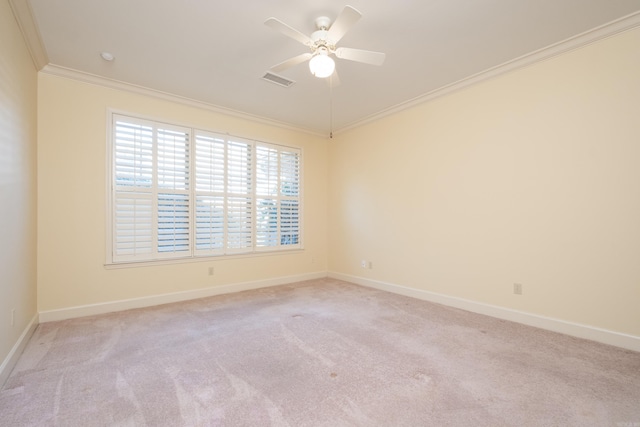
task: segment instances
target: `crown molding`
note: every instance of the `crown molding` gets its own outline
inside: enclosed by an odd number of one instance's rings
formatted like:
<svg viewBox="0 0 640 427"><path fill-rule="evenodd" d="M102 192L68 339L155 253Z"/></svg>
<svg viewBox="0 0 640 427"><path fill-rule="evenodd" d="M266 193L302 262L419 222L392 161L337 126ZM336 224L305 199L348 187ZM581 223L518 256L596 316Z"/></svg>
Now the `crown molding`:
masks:
<svg viewBox="0 0 640 427"><path fill-rule="evenodd" d="M142 95L201 109L254 122L303 133L315 136L326 137L326 134L306 128L297 127L287 123L239 111L177 95L141 86L72 69L50 64L42 68L41 73L69 79L95 85Z"/></svg>
<svg viewBox="0 0 640 427"><path fill-rule="evenodd" d="M31 57L34 64L37 70L41 70L49 61L48 57L32 12L30 4L28 0L8 0L9 4L18 25L21 31Z"/></svg>
<svg viewBox="0 0 640 427"><path fill-rule="evenodd" d="M334 131L334 135L342 133L435 99L439 98L470 86L560 55L575 50L640 26L640 11L639 11L597 27L559 42L524 55L442 87L436 89L420 96L401 103L345 125Z"/></svg>

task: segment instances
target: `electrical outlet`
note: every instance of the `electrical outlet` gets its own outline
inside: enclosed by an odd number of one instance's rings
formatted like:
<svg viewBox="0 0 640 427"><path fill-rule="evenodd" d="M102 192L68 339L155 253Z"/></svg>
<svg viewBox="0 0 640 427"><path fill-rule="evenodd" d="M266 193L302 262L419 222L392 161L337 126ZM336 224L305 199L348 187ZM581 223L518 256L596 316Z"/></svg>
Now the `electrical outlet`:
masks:
<svg viewBox="0 0 640 427"><path fill-rule="evenodd" d="M523 289L522 284L518 283L514 283L513 286L513 293L517 295L522 295L523 291Z"/></svg>
<svg viewBox="0 0 640 427"><path fill-rule="evenodd" d="M209 276L213 276L214 274L214 266L213 268L212 266L208 268L208 274Z"/></svg>
<svg viewBox="0 0 640 427"><path fill-rule="evenodd" d="M372 269L372 262L370 261L365 260L361 260L361 264L360 262L361 268L368 269Z"/></svg>

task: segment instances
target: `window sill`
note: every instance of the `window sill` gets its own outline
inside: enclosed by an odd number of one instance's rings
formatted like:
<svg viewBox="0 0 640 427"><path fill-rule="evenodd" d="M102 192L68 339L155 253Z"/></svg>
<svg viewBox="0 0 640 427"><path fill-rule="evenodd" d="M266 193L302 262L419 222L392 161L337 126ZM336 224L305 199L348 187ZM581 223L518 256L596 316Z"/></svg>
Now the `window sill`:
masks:
<svg viewBox="0 0 640 427"><path fill-rule="evenodd" d="M111 263L107 262L103 267L108 270L144 267L160 266L164 265L183 264L195 263L212 262L253 258L270 257L275 256L292 255L304 253L304 248L274 251L255 252L242 254L212 256L194 257L145 261L138 261Z"/></svg>

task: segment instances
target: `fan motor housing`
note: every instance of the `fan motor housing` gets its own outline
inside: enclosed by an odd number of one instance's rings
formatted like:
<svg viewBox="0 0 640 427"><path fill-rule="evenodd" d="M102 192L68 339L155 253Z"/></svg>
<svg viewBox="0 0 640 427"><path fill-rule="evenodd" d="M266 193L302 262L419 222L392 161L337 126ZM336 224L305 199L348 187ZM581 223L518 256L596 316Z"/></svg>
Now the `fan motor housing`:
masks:
<svg viewBox="0 0 640 427"><path fill-rule="evenodd" d="M320 16L322 17L318 17L315 21L316 27L319 30L326 30L330 29L331 21L328 17L324 16Z"/></svg>
<svg viewBox="0 0 640 427"><path fill-rule="evenodd" d="M310 37L314 43L315 47L319 47L323 46L333 50L334 43L328 40L328 30L331 24L331 20L325 16L320 16L315 21L317 31L313 32Z"/></svg>
<svg viewBox="0 0 640 427"><path fill-rule="evenodd" d="M314 32L313 32L310 37L312 40L316 45L327 44L328 42L328 31L324 30L318 30Z"/></svg>

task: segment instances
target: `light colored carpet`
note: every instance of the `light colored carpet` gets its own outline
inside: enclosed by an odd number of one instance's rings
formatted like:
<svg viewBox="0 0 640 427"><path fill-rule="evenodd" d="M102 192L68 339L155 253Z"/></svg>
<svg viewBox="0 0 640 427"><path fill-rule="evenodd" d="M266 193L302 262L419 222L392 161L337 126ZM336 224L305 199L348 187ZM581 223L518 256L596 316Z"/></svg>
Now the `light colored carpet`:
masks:
<svg viewBox="0 0 640 427"><path fill-rule="evenodd" d="M329 279L325 279L118 313L40 324L0 394L0 424L4 426L144 426L610 426L640 426L640 353L629 351Z"/></svg>

